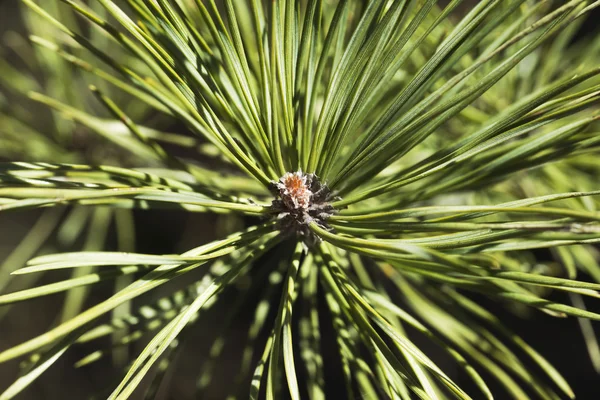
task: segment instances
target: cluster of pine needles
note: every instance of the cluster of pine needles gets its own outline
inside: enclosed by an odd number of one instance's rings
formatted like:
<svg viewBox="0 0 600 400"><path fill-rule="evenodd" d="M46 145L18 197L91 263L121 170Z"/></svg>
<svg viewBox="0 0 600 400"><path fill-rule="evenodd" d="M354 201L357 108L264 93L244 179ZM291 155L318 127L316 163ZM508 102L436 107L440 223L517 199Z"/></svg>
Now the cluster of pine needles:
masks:
<svg viewBox="0 0 600 400"><path fill-rule="evenodd" d="M170 384L180 351L203 326L203 317L229 293L237 299L225 307L208 356L196 362L198 399L217 383L215 371L228 347L241 348L223 396L277 399L365 398L369 399L572 398L575 394L556 368L478 299L485 297L515 311L527 309L554 317L577 317L592 363L600 372L600 353L591 320L600 320L585 304L600 297L600 122L600 36L581 35L581 27L600 0L481 0L476 2L423 0L21 0L19 12L24 29L3 33L0 85L0 214L39 208L36 222L0 266L0 318L20 308L17 303L58 294L64 304L51 328L12 347L0 349L0 363L22 359L19 375L0 395L1 400L16 398L74 346L99 344L75 365L81 368L141 342L140 350L119 364L118 382L106 382L108 399L155 398ZM177 255L136 253L134 209L215 213L222 229L206 225L214 240ZM465 392L429 353L443 354L473 390ZM241 344L228 339L237 319L251 314ZM113 292L88 307L94 284L112 282ZM164 297L150 295L176 281L179 288ZM340 368L341 383L326 380L331 367ZM564 291L563 303L548 297ZM261 297L249 307L249 298Z"/></svg>

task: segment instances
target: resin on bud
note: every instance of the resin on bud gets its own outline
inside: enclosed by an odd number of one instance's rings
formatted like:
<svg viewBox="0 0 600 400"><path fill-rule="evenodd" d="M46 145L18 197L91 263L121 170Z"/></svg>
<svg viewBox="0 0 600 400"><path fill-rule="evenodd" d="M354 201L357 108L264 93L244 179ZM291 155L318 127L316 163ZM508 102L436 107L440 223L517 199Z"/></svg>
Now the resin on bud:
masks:
<svg viewBox="0 0 600 400"><path fill-rule="evenodd" d="M310 230L308 225L312 222L317 223L320 227L331 230L326 222L329 217L338 211L330 203L335 200L339 200L325 184L320 182L319 178L313 174L305 174L301 171L285 173L278 181L273 181L270 188L276 199L272 201L271 212L277 216L279 227L286 234L295 234L303 237L305 242L310 245L316 243L320 240Z"/></svg>

